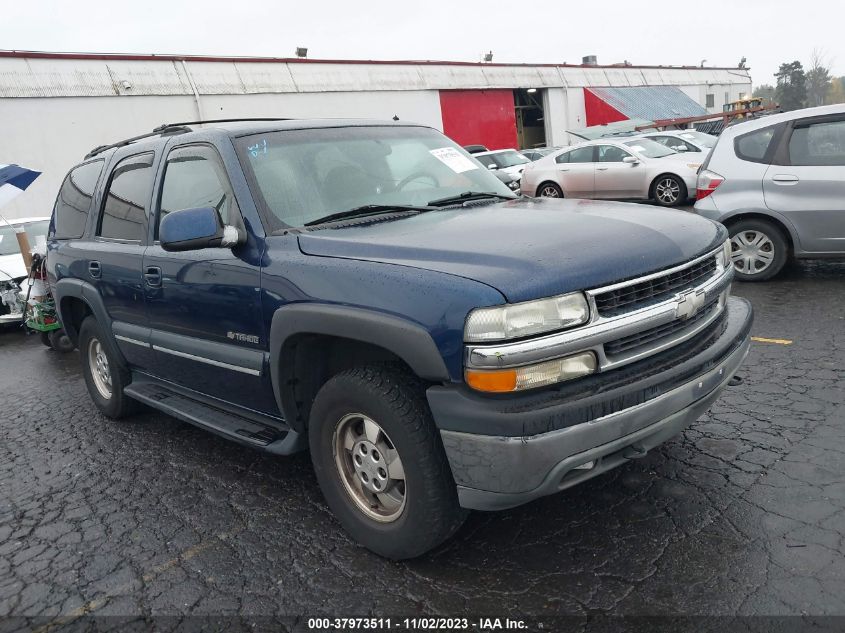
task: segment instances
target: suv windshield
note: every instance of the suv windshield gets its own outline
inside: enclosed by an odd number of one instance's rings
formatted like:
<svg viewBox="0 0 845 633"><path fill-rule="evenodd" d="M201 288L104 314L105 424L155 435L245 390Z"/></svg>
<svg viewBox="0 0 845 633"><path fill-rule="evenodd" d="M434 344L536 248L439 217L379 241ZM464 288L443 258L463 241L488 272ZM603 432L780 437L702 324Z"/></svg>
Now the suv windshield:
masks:
<svg viewBox="0 0 845 633"><path fill-rule="evenodd" d="M466 192L489 192L503 197L514 198L513 192L458 145L434 130L422 127L361 126L269 132L236 139L236 147L256 199L263 208L272 230L290 226L302 226L333 214L370 205L425 206L430 201L459 195Z"/></svg>
<svg viewBox="0 0 845 633"><path fill-rule="evenodd" d="M667 156L678 153L673 150L662 145L652 140L644 138L640 138L624 142L623 144L629 147L634 151L639 154L649 158L658 158Z"/></svg>
<svg viewBox="0 0 845 633"><path fill-rule="evenodd" d="M701 132L689 130L681 132L678 135L680 138L691 141L698 145L709 149L714 147L717 141L717 137Z"/></svg>
<svg viewBox="0 0 845 633"><path fill-rule="evenodd" d="M25 224L24 228L29 240L30 247L34 248L45 243L49 225L49 219ZM3 224L0 228L0 256L12 255L20 252L14 228Z"/></svg>

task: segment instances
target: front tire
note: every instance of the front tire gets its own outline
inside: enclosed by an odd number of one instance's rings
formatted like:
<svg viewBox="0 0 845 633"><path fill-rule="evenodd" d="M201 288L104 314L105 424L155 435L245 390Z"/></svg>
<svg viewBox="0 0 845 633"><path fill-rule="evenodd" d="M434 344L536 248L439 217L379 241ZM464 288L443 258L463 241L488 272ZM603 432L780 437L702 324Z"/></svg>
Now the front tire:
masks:
<svg viewBox="0 0 845 633"><path fill-rule="evenodd" d="M312 460L321 489L329 506L348 533L358 542L379 555L396 560L419 556L445 541L460 527L467 513L458 504L456 489L445 453L425 399L423 384L397 367L367 366L345 371L331 378L319 391L310 414L309 439Z"/></svg>
<svg viewBox="0 0 845 633"><path fill-rule="evenodd" d="M688 196L687 188L683 180L676 176L669 174L665 174L658 177L655 181L652 187L652 197L658 205L666 207L672 207L680 205L687 200Z"/></svg>
<svg viewBox="0 0 845 633"><path fill-rule="evenodd" d="M560 186L551 182L543 182L537 189L537 197L563 198L564 196L563 192Z"/></svg>
<svg viewBox="0 0 845 633"><path fill-rule="evenodd" d="M121 364L107 341L100 325L94 316L89 316L83 322L79 331L79 347L85 381L90 395L98 409L107 417L117 419L124 417L134 411L136 402L124 394L124 389L130 382L130 374Z"/></svg>
<svg viewBox="0 0 845 633"><path fill-rule="evenodd" d="M737 279L741 281L765 281L775 276L782 270L788 259L788 244L781 231L773 224L764 220L751 219L740 221L729 226L731 246L731 257Z"/></svg>

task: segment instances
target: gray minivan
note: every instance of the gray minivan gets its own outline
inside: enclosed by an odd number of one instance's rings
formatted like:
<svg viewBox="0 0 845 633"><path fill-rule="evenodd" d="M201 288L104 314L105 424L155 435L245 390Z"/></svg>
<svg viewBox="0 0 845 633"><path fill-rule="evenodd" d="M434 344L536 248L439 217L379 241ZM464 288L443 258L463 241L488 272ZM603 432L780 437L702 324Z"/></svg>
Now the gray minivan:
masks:
<svg viewBox="0 0 845 633"><path fill-rule="evenodd" d="M732 257L738 279L745 281L766 280L776 275L790 258L845 258L845 103L788 112L739 123L724 130L698 175L695 213L720 222L728 228L731 237Z"/></svg>

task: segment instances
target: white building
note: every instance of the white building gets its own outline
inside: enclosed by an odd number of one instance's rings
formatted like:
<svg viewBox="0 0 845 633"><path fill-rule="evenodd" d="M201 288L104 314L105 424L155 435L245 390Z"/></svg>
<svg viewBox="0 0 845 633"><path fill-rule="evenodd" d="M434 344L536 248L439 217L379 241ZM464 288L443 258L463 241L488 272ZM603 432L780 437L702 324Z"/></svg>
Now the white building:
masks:
<svg viewBox="0 0 845 633"><path fill-rule="evenodd" d="M650 120L669 118L697 108L700 114L720 112L723 104L751 94L751 79L746 68L654 67L544 64L540 65L415 61L360 61L166 56L61 54L0 51L0 163L15 163L44 172L27 192L2 211L8 217L49 214L62 177L94 147L146 132L163 123L239 117L353 117L407 120L427 124L442 130L462 144L481 143L491 147L569 144L567 130L634 117L626 108Z"/></svg>

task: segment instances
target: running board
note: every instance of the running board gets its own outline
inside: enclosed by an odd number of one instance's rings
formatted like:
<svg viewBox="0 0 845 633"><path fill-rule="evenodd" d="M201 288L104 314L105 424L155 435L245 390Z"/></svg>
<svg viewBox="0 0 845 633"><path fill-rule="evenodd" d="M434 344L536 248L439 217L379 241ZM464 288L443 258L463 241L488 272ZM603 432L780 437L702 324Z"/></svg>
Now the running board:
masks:
<svg viewBox="0 0 845 633"><path fill-rule="evenodd" d="M134 382L124 389L126 395L162 412L231 440L254 447L267 452L284 455L291 454L301 449L299 434L290 429L262 423L211 406L175 392L163 385L149 382Z"/></svg>

